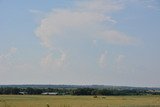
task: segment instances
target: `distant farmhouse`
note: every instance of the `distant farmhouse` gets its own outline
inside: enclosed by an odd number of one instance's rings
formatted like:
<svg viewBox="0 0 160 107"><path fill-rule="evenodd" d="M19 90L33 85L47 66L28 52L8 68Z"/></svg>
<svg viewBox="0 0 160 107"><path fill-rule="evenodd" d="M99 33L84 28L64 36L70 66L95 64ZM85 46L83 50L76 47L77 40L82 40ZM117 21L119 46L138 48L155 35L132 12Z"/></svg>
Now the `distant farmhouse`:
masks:
<svg viewBox="0 0 160 107"><path fill-rule="evenodd" d="M20 95L25 95L29 93L26 92L19 92Z"/></svg>
<svg viewBox="0 0 160 107"><path fill-rule="evenodd" d="M40 94L44 95L58 95L58 93L56 92L45 92Z"/></svg>

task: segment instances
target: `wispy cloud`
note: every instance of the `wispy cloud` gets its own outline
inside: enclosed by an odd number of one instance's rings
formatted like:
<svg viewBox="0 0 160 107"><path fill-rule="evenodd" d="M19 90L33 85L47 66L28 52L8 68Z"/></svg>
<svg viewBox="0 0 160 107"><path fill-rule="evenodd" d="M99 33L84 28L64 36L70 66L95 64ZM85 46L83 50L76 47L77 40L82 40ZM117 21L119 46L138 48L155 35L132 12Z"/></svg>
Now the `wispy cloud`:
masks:
<svg viewBox="0 0 160 107"><path fill-rule="evenodd" d="M159 7L160 3L159 0L144 0L142 1L141 1L145 7L156 11L160 11L160 5Z"/></svg>
<svg viewBox="0 0 160 107"><path fill-rule="evenodd" d="M11 47L8 51L7 53L2 53L0 56L1 61L3 59L7 59L17 52L17 48L13 47Z"/></svg>
<svg viewBox="0 0 160 107"><path fill-rule="evenodd" d="M106 50L105 52L101 54L98 62L101 68L106 68L107 67L108 57L108 52Z"/></svg>
<svg viewBox="0 0 160 107"><path fill-rule="evenodd" d="M12 54L16 53L18 49L14 47L11 47L9 53Z"/></svg>
<svg viewBox="0 0 160 107"><path fill-rule="evenodd" d="M115 11L120 10L122 9L124 5L123 4L120 0L94 0L90 1L91 0L83 2L78 2L77 6L79 10L93 12L99 13L101 14L106 13L110 13Z"/></svg>
<svg viewBox="0 0 160 107"><path fill-rule="evenodd" d="M29 12L35 14L41 14L43 12L35 9L29 9Z"/></svg>
<svg viewBox="0 0 160 107"><path fill-rule="evenodd" d="M125 58L125 55L118 55L116 59L116 63L119 65L120 65L124 62Z"/></svg>
<svg viewBox="0 0 160 107"><path fill-rule="evenodd" d="M13 47L12 47L7 51L9 52L0 54L0 71L4 72L5 71L9 71L11 68L12 64L13 64L11 60L13 55L17 52L17 48Z"/></svg>
<svg viewBox="0 0 160 107"><path fill-rule="evenodd" d="M125 61L126 57L127 56L121 54L117 56L115 60L116 62L116 66L115 67L117 72L127 72L125 71L130 69L127 68L127 65Z"/></svg>
<svg viewBox="0 0 160 107"><path fill-rule="evenodd" d="M109 30L107 31L102 32L104 31L100 32L99 31L99 35L103 37L106 42L113 44L127 44L128 45L136 43L136 38L129 36L128 36L125 34L121 32L114 30Z"/></svg>
<svg viewBox="0 0 160 107"><path fill-rule="evenodd" d="M64 66L66 59L66 54L65 53L61 53L56 55L56 54L50 52L50 53L45 56L41 61L42 66L46 69L46 68L49 69L55 69L62 68Z"/></svg>

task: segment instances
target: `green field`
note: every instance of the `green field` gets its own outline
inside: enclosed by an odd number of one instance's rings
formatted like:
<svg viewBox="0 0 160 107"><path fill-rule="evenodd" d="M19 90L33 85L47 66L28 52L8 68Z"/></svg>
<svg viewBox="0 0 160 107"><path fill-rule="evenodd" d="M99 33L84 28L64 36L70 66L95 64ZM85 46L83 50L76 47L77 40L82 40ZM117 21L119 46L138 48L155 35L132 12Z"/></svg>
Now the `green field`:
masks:
<svg viewBox="0 0 160 107"><path fill-rule="evenodd" d="M0 95L0 107L160 107L160 96L104 96L98 96L98 98L93 98L93 96L50 96L32 95Z"/></svg>

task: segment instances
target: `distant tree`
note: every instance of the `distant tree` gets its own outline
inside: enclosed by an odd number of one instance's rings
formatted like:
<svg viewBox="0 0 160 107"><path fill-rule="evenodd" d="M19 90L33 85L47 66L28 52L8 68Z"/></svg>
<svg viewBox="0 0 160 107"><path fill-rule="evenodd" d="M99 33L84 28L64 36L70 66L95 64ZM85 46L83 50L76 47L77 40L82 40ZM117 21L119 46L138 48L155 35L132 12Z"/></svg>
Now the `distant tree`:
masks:
<svg viewBox="0 0 160 107"><path fill-rule="evenodd" d="M26 92L31 95L34 94L35 94L34 89L29 87L26 89Z"/></svg>
<svg viewBox="0 0 160 107"><path fill-rule="evenodd" d="M11 90L12 94L19 94L20 90L21 89L15 87L11 89L13 90L12 91Z"/></svg>

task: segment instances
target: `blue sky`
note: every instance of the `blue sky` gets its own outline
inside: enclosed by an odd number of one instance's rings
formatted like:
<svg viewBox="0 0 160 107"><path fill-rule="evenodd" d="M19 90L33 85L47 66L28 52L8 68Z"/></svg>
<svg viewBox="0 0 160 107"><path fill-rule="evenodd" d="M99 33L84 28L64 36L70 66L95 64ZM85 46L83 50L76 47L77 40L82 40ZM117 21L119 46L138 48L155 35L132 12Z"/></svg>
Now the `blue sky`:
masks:
<svg viewBox="0 0 160 107"><path fill-rule="evenodd" d="M160 87L160 77L159 79L160 71L160 41L160 0L33 0L0 0L0 77L0 84L69 84L88 85L95 84L112 85L137 86Z"/></svg>

